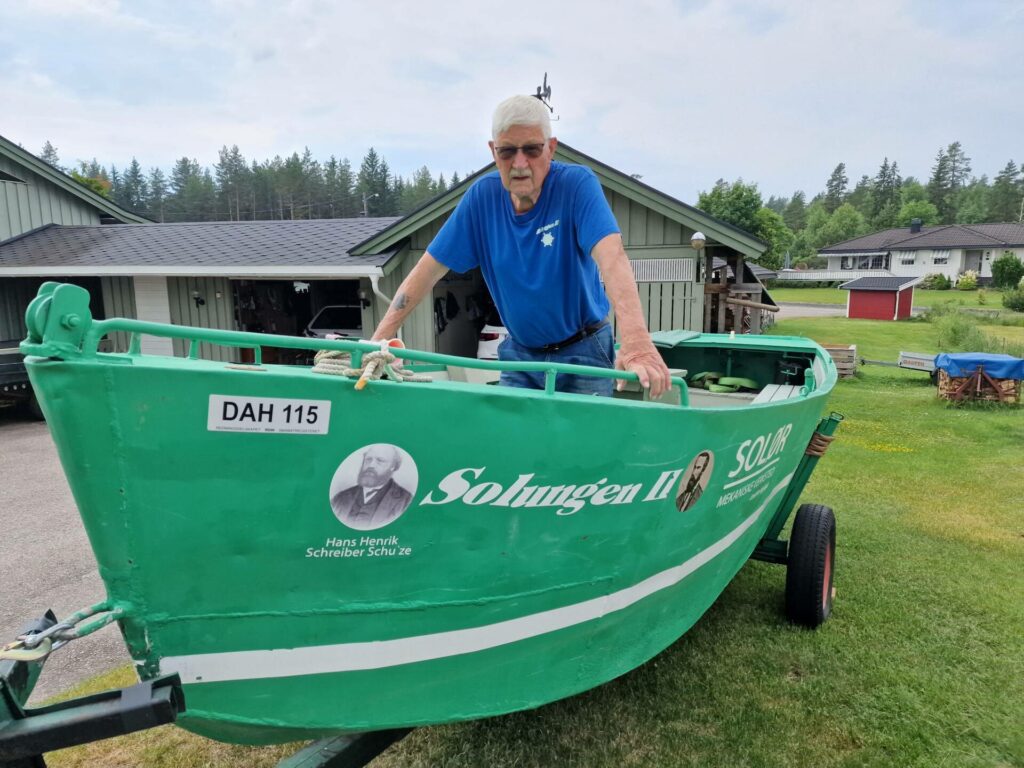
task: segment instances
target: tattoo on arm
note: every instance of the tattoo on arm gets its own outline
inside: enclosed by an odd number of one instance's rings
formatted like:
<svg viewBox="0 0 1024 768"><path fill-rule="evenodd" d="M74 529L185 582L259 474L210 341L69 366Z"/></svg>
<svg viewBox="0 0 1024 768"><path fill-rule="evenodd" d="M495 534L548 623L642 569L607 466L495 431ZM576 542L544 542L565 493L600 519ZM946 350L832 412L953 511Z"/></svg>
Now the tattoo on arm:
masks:
<svg viewBox="0 0 1024 768"><path fill-rule="evenodd" d="M404 293L399 293L395 298L392 303L392 308L399 311L403 309L407 306L409 301L408 296Z"/></svg>

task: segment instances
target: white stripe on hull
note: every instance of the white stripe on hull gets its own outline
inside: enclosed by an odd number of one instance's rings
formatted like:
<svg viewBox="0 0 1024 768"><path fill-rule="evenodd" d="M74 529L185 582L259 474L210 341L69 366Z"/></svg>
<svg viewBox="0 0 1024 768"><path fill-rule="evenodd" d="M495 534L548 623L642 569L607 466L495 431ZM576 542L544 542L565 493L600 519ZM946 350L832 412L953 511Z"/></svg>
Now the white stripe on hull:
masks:
<svg viewBox="0 0 1024 768"><path fill-rule="evenodd" d="M759 507L736 528L720 540L683 563L653 575L634 585L613 593L574 604L484 626L395 639L284 649L240 651L166 657L160 661L160 674L179 673L182 682L188 684L285 677L377 669L472 653L512 643L578 625L624 609L651 595L673 586L728 549L754 524L774 498L788 487L792 473L779 482Z"/></svg>

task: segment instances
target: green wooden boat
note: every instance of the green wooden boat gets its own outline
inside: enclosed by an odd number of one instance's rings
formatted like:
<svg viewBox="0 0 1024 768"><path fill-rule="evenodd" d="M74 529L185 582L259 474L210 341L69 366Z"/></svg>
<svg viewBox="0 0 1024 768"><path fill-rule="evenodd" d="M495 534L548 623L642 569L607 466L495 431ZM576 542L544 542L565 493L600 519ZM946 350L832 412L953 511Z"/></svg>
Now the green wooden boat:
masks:
<svg viewBox="0 0 1024 768"><path fill-rule="evenodd" d="M49 283L28 309L27 365L109 593L98 609L117 621L142 678L178 673L188 705L178 724L202 735L230 742L257 744L487 717L533 707L587 690L635 668L671 644L697 622L751 555L791 563L787 596L794 618L814 626L830 611L834 530L827 507L801 507L790 548L776 539L817 458L806 451L815 433L830 435L837 417L821 419L837 371L827 353L806 338L655 333L656 344L671 369L749 380L751 392L714 392L688 387L683 374L675 379L675 403L555 394L554 376L569 371L636 379L631 374L551 365L546 392L437 380L426 383L378 380L358 392L352 379L260 362L260 345L349 351L355 365L378 345L167 326L123 319L92 321L84 289ZM409 350L395 351L410 366L548 369L544 365L471 361ZM193 339L188 359L139 353L140 333ZM198 360L199 342L254 348L255 365ZM98 353L100 338L117 331L132 334L126 354Z"/></svg>

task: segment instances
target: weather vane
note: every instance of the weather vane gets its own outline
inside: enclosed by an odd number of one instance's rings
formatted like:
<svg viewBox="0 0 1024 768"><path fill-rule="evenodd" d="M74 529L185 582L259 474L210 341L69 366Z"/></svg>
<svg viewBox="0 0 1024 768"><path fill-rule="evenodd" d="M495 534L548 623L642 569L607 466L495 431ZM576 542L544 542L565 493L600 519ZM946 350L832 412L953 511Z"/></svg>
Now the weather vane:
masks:
<svg viewBox="0 0 1024 768"><path fill-rule="evenodd" d="M545 71L542 85L537 87L534 96L544 104L553 113L553 108L550 103L552 92L551 88L547 82L547 74Z"/></svg>

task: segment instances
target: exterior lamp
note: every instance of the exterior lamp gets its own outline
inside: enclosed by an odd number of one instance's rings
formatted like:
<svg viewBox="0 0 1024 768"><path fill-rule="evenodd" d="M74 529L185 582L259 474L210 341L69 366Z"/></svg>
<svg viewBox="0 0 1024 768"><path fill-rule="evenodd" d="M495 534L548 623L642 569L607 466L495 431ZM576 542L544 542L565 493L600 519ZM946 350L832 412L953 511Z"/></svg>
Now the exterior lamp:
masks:
<svg viewBox="0 0 1024 768"><path fill-rule="evenodd" d="M695 231L690 240L691 247L695 250L700 251L705 247L706 241L706 237L701 231Z"/></svg>

